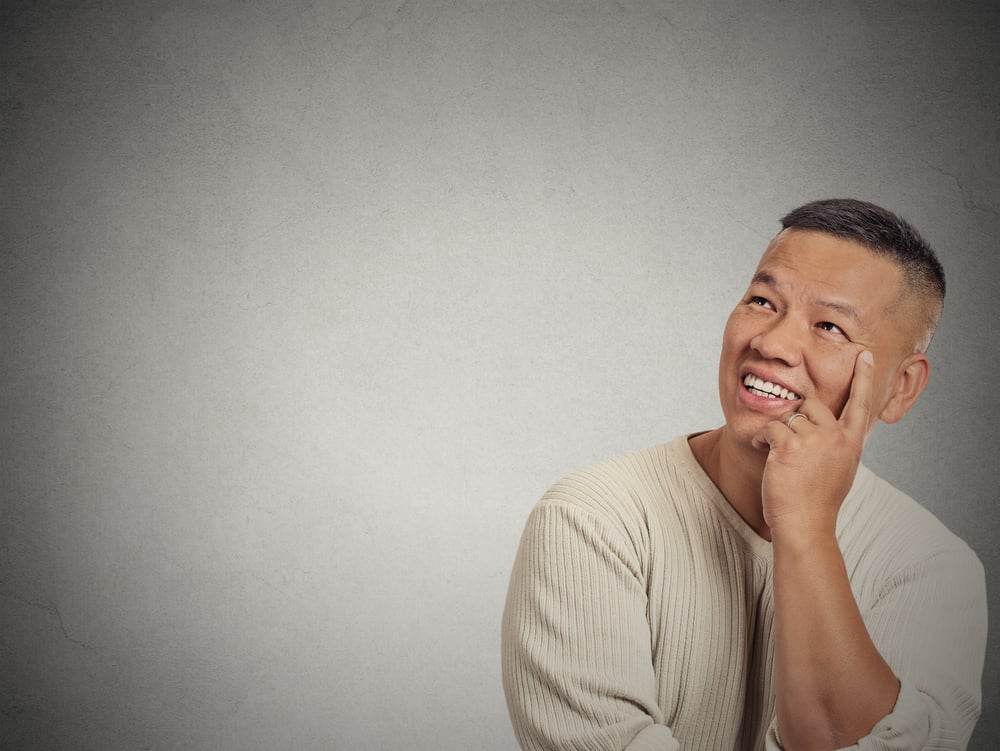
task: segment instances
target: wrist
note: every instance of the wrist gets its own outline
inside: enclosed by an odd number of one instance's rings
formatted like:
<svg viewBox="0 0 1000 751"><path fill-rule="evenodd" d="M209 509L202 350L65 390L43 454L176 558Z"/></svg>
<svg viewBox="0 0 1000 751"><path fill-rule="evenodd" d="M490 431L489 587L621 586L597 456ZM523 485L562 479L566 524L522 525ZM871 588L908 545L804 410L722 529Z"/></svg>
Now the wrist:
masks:
<svg viewBox="0 0 1000 751"><path fill-rule="evenodd" d="M831 546L840 549L836 533L836 519L832 520L801 520L794 522L784 520L770 527L770 534L772 545L785 549L804 552L815 551Z"/></svg>

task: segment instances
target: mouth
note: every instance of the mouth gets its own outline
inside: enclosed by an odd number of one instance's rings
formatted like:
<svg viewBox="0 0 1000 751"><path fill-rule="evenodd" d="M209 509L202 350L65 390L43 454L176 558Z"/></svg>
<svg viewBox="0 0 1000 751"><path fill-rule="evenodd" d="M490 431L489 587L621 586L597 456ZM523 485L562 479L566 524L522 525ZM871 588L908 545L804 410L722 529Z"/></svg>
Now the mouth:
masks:
<svg viewBox="0 0 1000 751"><path fill-rule="evenodd" d="M799 401L802 397L779 384L767 381L751 373L747 373L743 380L744 387L752 394L756 396L773 399L780 399L790 401Z"/></svg>

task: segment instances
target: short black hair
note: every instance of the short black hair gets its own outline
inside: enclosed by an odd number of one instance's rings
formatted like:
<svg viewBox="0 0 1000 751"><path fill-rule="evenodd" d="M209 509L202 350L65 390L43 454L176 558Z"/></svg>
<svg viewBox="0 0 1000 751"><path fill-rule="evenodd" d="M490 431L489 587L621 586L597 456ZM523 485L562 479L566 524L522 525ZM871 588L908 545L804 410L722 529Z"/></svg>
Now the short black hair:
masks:
<svg viewBox="0 0 1000 751"><path fill-rule="evenodd" d="M926 314L926 335L917 349L926 349L941 314L946 287L944 270L931 246L910 223L891 212L874 204L854 199L835 198L813 201L791 211L781 219L782 228L820 231L859 244L874 253L888 258L900 268L910 293L921 301Z"/></svg>

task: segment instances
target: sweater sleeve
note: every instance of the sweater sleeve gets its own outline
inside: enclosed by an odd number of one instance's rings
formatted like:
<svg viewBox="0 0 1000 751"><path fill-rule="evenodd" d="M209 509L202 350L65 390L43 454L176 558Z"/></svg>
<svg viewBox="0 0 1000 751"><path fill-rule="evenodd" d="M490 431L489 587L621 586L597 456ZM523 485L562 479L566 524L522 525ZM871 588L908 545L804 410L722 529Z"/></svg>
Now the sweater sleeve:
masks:
<svg viewBox="0 0 1000 751"><path fill-rule="evenodd" d="M940 553L908 568L888 583L882 596L863 616L873 641L900 681L900 690L892 712L877 723L850 751L949 751L965 749L981 711L981 681L987 632L985 585L983 567L971 551L965 548ZM768 751L782 748L773 722L767 740Z"/></svg>
<svg viewBox="0 0 1000 751"><path fill-rule="evenodd" d="M628 537L609 520L565 502L543 500L529 517L514 564L505 608L502 631L503 682L515 734L524 751L591 751L621 749L632 751L675 751L679 748L658 707L642 568Z"/></svg>
<svg viewBox="0 0 1000 751"><path fill-rule="evenodd" d="M861 751L880 749L965 749L981 711L981 683L987 632L985 581L982 565L965 545L937 554L908 568L889 583L884 594L864 617L873 640L900 680L901 688L895 707L857 746Z"/></svg>

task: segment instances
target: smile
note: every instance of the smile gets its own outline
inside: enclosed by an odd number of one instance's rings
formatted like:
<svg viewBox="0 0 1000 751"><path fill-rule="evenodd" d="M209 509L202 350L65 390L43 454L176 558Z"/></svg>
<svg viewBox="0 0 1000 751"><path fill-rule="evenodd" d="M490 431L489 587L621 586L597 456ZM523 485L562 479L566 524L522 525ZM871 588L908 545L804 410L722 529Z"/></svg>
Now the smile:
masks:
<svg viewBox="0 0 1000 751"><path fill-rule="evenodd" d="M791 401L798 401L801 397L793 392L777 384L762 379L752 374L747 374L743 380L745 387L752 393L758 396L775 399L783 399Z"/></svg>

